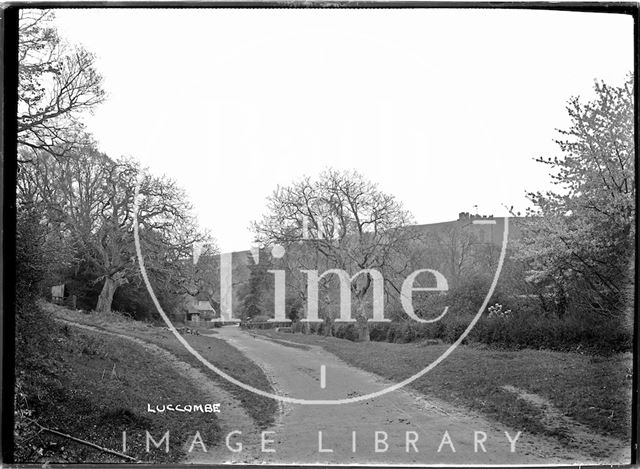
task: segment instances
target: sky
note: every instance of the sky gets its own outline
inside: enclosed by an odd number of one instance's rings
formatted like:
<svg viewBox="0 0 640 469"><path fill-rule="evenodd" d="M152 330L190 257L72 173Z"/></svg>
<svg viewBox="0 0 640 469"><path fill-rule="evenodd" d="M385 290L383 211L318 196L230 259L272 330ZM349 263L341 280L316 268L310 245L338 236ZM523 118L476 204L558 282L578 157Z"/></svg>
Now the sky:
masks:
<svg viewBox="0 0 640 469"><path fill-rule="evenodd" d="M170 176L186 189L202 227L209 228L222 252L248 249L254 240L248 225L266 211L266 197L279 185L288 185L305 175L315 176L328 167L357 170L403 203L419 224L454 220L461 210L504 217L507 205L523 211L527 207L526 192L551 188L547 168L533 161L535 157L559 155L556 129L569 127L565 104L571 96L592 97L595 78L617 86L633 68L633 22L630 16L595 13L512 10L355 10L337 9L87 10L56 10L56 23L61 37L94 53L108 99L84 119L103 151L113 157L132 156L156 173Z"/></svg>

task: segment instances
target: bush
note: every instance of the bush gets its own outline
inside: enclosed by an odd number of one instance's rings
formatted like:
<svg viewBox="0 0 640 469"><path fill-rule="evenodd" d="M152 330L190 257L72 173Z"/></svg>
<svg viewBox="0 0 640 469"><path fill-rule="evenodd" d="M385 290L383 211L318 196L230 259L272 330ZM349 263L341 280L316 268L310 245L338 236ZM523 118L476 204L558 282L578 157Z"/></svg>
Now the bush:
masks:
<svg viewBox="0 0 640 469"><path fill-rule="evenodd" d="M563 351L582 351L590 353L603 354L631 351L633 347L633 332L620 321L605 319L593 313L570 314L560 317L552 313L543 313L536 298L503 297L501 302L494 302L482 316L463 343L470 342L478 342L488 344L496 347L517 349L521 348L544 349ZM420 323L405 320L382 323L370 323L370 340L375 341L384 341L394 343L403 343L427 340L440 340L447 343L455 343L467 328L475 313L469 314L456 313L451 310L440 321L433 323ZM353 324L336 326L335 337L356 341L358 337L357 330Z"/></svg>
<svg viewBox="0 0 640 469"><path fill-rule="evenodd" d="M471 334L471 338L476 341L509 348L522 348L545 349L564 351L585 351L598 354L604 354L632 351L633 332L610 320L604 320L593 315L585 314L580 315L576 314L560 318L555 315L550 315L523 313L516 312L509 317L484 317L474 329Z"/></svg>
<svg viewBox="0 0 640 469"><path fill-rule="evenodd" d="M351 323L345 324L340 324L340 323L334 326L334 336L337 338L346 339L352 341L358 341L359 337L358 331L355 324Z"/></svg>
<svg viewBox="0 0 640 469"><path fill-rule="evenodd" d="M387 329L386 340L388 342L395 342L395 338L397 337L398 333L398 323L396 322L392 322Z"/></svg>
<svg viewBox="0 0 640 469"><path fill-rule="evenodd" d="M269 316L265 315L257 315L248 320L247 322L252 323L259 323L266 322L270 319L273 319Z"/></svg>
<svg viewBox="0 0 640 469"><path fill-rule="evenodd" d="M446 303L452 312L458 314L475 314L482 304L489 290L492 279L487 276L481 275L477 275L465 279L449 291L446 296ZM493 297L494 301L498 301L499 292L495 291Z"/></svg>
<svg viewBox="0 0 640 469"><path fill-rule="evenodd" d="M42 226L39 222L41 216L36 210L20 209L17 214L16 233L16 263L15 278L16 286L15 295L16 341L15 345L16 359L16 366L18 370L33 367L37 369L42 362L48 359L49 351L55 347L52 343L52 333L57 327L50 315L41 309L37 302L41 283L44 278L50 260L43 246L46 235Z"/></svg>
<svg viewBox="0 0 640 469"><path fill-rule="evenodd" d="M493 347L515 349L525 348L605 354L630 351L633 347L633 333L630 327L624 326L622 322L603 318L594 313L566 314L562 317L550 312L543 312L539 298L508 296L503 293L494 296L489 306L463 343L474 342L487 344ZM464 292L460 289L454 290L451 301L459 310L450 305L449 311L440 321L433 323L419 323L407 319L369 323L370 341L384 341L394 343L404 343L422 341L440 341L453 344L465 332L485 297L478 294L486 286L481 276L466 282L474 293ZM336 338L358 341L359 336L356 324L334 323L332 331ZM428 306L429 315L433 317L434 308L441 308L448 301L446 297L421 303ZM310 333L323 334L326 327L323 322L308 325ZM298 322L291 324L292 332L305 332L305 324Z"/></svg>
<svg viewBox="0 0 640 469"><path fill-rule="evenodd" d="M43 227L39 224L40 214L34 209L20 209L17 214L16 223L16 262L15 267L16 305L19 310L21 306L34 305L39 295L40 284L44 278L47 268L47 260L43 246L45 242L46 234Z"/></svg>
<svg viewBox="0 0 640 469"><path fill-rule="evenodd" d="M388 331L392 323L380 322L370 324L370 341L386 341Z"/></svg>
<svg viewBox="0 0 640 469"><path fill-rule="evenodd" d="M395 342L400 343L405 343L412 342L416 338L416 334L415 329L418 324L414 325L407 322L403 322L397 326L398 330L395 338Z"/></svg>

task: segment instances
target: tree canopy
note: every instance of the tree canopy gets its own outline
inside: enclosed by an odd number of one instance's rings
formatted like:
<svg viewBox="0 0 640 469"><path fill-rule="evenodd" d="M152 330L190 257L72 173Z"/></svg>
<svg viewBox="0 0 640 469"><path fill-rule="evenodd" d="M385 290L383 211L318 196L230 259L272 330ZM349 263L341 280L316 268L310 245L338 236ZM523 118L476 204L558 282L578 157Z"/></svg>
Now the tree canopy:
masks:
<svg viewBox="0 0 640 469"><path fill-rule="evenodd" d="M209 236L199 230L183 190L168 178L154 176L132 159L113 160L93 147L88 147L79 152L69 153L62 161L45 151L36 152L34 158L21 173L19 181L21 203L37 204L42 207L48 224L54 228L58 236L64 238L74 254L90 265L96 282L105 281L95 310L109 312L115 290L138 275L139 270L135 250L133 231L136 184L139 184L139 201L137 215L141 246L145 256L145 264L156 280L171 279L175 290L184 285L184 292L188 291L187 283L190 279L186 275L190 268L194 243L213 243Z"/></svg>
<svg viewBox="0 0 640 469"><path fill-rule="evenodd" d="M549 166L557 190L530 193L529 197L535 208L529 212L533 219L527 224L526 236L523 241L523 258L527 260L531 268L528 278L531 282L553 288L562 305L571 296L574 301L583 300L584 306L605 314L615 314L629 304L628 287L633 278L635 226L635 209L633 77L629 76L623 85L616 87L597 81L595 85L595 99L587 102L578 97L571 98L566 108L572 123L568 129L560 131L561 138L557 140L561 155L553 158L538 158L539 163Z"/></svg>
<svg viewBox="0 0 640 469"><path fill-rule="evenodd" d="M316 270L341 269L352 275L363 270L375 269L383 275L393 269L399 251L412 232L403 229L412 221L411 215L395 197L380 190L377 185L367 180L360 173L327 169L315 179L306 177L286 187L280 187L268 198L268 211L260 221L253 224L257 240L265 245L281 244L296 255L288 256L290 276L303 297L306 280L300 277L300 270ZM356 303L356 318L361 325L365 340L367 318L364 299L372 286L373 278L369 271L350 282L351 292ZM319 283L325 299L325 320L331 320L336 317L336 312L327 306L338 303L331 299L331 292L336 290L336 277L321 277Z"/></svg>
<svg viewBox="0 0 640 469"><path fill-rule="evenodd" d="M71 46L61 41L53 24L54 14L52 10L20 10L19 29L18 142L23 150L34 150L43 149L54 155L63 156L78 146L87 143L90 138L85 132L81 119L82 113L89 112L104 100L105 95L102 85L102 78L95 66L95 57L81 46ZM21 151L21 160L29 159L30 151Z"/></svg>
<svg viewBox="0 0 640 469"><path fill-rule="evenodd" d="M137 214L146 267L156 284L175 295L197 291L203 284L202 271L210 272L210 256L204 256L201 264L192 262L194 244L204 244L215 251L215 246L210 236L199 229L184 191L171 179L153 175L132 158L113 159L100 151L93 137L85 130L82 118L104 100L105 95L93 55L80 46L71 46L60 39L54 26L54 13L50 10L20 10L19 25L18 151L18 210L40 218L42 237L51 261L46 270L50 277L59 276L58 281L71 269L82 272L94 284L103 283L95 308L100 311L110 311L116 289L139 277L133 234L135 187L139 182L139 202Z"/></svg>

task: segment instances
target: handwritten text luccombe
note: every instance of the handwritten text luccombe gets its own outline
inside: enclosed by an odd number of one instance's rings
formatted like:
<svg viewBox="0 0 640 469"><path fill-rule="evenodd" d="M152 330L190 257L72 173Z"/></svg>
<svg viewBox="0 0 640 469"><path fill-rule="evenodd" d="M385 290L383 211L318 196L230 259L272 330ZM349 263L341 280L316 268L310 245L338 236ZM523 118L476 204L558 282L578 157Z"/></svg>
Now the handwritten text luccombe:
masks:
<svg viewBox="0 0 640 469"><path fill-rule="evenodd" d="M177 404L157 405L153 406L148 403L147 406L147 412L152 413L177 412L184 412L219 413L220 411L220 403L196 404L185 404L187 405Z"/></svg>

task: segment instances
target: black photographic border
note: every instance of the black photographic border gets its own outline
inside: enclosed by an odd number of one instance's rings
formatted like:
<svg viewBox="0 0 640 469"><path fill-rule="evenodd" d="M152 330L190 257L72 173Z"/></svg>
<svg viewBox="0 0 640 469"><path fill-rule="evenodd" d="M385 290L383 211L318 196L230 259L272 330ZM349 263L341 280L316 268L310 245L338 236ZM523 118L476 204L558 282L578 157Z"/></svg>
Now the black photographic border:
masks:
<svg viewBox="0 0 640 469"><path fill-rule="evenodd" d="M1 14L0 56L3 68L0 78L2 118L0 144L0 175L2 187L0 194L0 241L2 245L0 280L0 298L2 311L0 318L2 372L0 376L1 405L0 410L0 467L7 465L23 468L40 468L40 464L13 464L13 451L15 366L15 253L17 141L18 41L18 13L20 9L59 9L63 8L94 9L269 9L494 9L537 10L623 14L632 16L634 21L634 133L636 186L637 182L639 157L639 129L638 76L640 61L640 3L628 2L613 3L599 2L536 2L406 1L290 0L274 1L190 1L185 2L169 1L117 1L61 1L14 2L3 4ZM639 374L638 354L640 349L637 288L634 298L634 323L632 403L631 465L638 465L638 436L640 432L639 411ZM176 467L191 467L191 465L111 464L51 464L46 467L107 467L111 468L147 466L171 468ZM636 283L638 279L638 218L636 213L635 267ZM640 198L636 187L636 208ZM242 465L246 467L261 467L258 465ZM225 467L225 464L208 467ZM358 468L376 467L363 465Z"/></svg>

